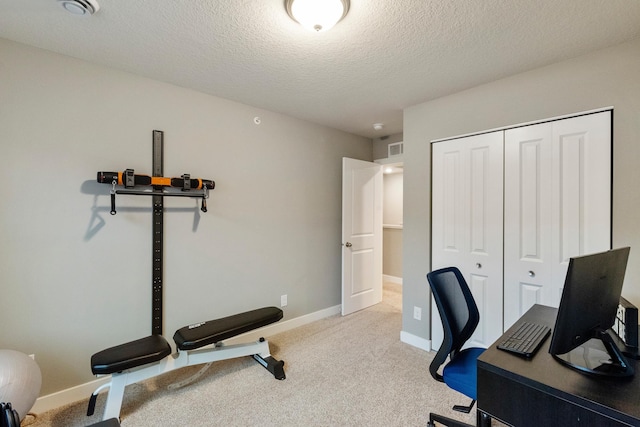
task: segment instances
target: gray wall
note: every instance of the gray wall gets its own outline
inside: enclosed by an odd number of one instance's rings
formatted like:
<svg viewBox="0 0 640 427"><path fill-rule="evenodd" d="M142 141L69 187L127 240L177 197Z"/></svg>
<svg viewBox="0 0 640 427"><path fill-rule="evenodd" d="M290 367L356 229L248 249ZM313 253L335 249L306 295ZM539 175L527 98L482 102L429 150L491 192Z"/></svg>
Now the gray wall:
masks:
<svg viewBox="0 0 640 427"><path fill-rule="evenodd" d="M623 293L635 306L640 306L640 229L637 218L640 211L640 169L638 163L640 155L640 38L635 41L514 76L406 109L404 113L404 244L403 307L420 306L423 311L422 322L412 319L412 310L403 310L403 332L422 338L429 338L429 293L425 276L430 270L430 140L448 137L609 106L614 106L613 247L631 245L631 251Z"/></svg>
<svg viewBox="0 0 640 427"><path fill-rule="evenodd" d="M403 221L403 173L385 173L383 177L383 192L384 196L383 207L383 223L391 225L402 225Z"/></svg>
<svg viewBox="0 0 640 427"><path fill-rule="evenodd" d="M394 143L403 141L403 133L398 133L390 135L373 139L373 155L375 160L379 159L383 159L388 157L388 145Z"/></svg>
<svg viewBox="0 0 640 427"><path fill-rule="evenodd" d="M397 278L402 278L402 244L403 230L395 228L384 228L383 233L383 274Z"/></svg>
<svg viewBox="0 0 640 427"><path fill-rule="evenodd" d="M139 173L151 173L151 137L153 128L165 131L165 176L188 174L217 181L205 215L199 211L199 202L191 199L168 199L165 203L165 335L170 337L178 327L267 305L279 305L281 294L287 294L286 320L340 304L341 157L372 160L372 141L317 125L0 39L0 186L2 243L0 247L1 321L0 347L35 354L44 376L42 395L91 381L90 356L96 351L150 334L151 243L151 199L146 197L118 196L118 215L109 215L109 186L95 183L96 172L133 168ZM258 115L262 124L253 124Z"/></svg>

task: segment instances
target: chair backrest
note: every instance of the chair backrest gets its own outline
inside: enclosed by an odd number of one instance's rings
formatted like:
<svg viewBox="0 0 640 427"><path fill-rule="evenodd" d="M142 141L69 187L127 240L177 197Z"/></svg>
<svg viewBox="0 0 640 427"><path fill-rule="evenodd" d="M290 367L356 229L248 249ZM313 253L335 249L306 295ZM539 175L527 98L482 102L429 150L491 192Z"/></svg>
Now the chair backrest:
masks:
<svg viewBox="0 0 640 427"><path fill-rule="evenodd" d="M430 272L427 277L444 329L444 337L443 342L430 366L431 375L438 381L443 381L442 376L436 372L449 355L452 359L474 332L479 322L479 312L471 292L464 278L457 267L449 267Z"/></svg>

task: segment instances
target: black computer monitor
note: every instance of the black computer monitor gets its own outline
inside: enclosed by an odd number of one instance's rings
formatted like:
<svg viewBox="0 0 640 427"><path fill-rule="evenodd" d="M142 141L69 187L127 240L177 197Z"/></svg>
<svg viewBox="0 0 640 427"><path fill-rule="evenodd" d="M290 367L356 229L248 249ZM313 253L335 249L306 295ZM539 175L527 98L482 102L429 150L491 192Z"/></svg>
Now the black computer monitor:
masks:
<svg viewBox="0 0 640 427"><path fill-rule="evenodd" d="M614 325L619 302L630 248L626 247L594 254L575 257L570 259L561 300L551 341L549 351L555 359L570 367L589 374L612 377L625 377L633 375L634 371L612 339L607 331Z"/></svg>

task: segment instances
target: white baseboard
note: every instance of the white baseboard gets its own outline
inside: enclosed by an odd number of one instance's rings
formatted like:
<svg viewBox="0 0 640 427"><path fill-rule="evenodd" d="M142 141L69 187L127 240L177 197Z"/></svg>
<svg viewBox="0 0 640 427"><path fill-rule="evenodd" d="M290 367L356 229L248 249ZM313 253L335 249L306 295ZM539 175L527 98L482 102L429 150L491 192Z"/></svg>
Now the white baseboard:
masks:
<svg viewBox="0 0 640 427"><path fill-rule="evenodd" d="M82 400L88 400L91 394L100 386L110 381L111 376L105 376L92 381L47 395L39 397L30 411L37 414L51 410ZM299 327L327 317L341 313L341 305L337 305L332 307L292 319L269 325L262 328L239 335L225 341L225 343L232 344L239 342L243 342L256 340L263 336L267 337Z"/></svg>
<svg viewBox="0 0 640 427"><path fill-rule="evenodd" d="M383 281L386 282L398 284L402 285L403 281L402 277L393 276L389 275L383 275Z"/></svg>
<svg viewBox="0 0 640 427"><path fill-rule="evenodd" d="M319 311L284 321L275 323L256 330L250 331L240 335L231 338L225 341L225 343L233 344L237 342L256 340L264 336L270 336L296 328L333 315L340 314L341 312L341 305L337 305Z"/></svg>
<svg viewBox="0 0 640 427"><path fill-rule="evenodd" d="M426 351L431 351L431 341L414 335L401 330L401 335L400 337L401 341L405 343Z"/></svg>
<svg viewBox="0 0 640 427"><path fill-rule="evenodd" d="M86 399L87 403L90 396L98 387L110 381L111 376L106 376L98 379L47 395L38 398L30 411L37 414L45 412L75 402Z"/></svg>

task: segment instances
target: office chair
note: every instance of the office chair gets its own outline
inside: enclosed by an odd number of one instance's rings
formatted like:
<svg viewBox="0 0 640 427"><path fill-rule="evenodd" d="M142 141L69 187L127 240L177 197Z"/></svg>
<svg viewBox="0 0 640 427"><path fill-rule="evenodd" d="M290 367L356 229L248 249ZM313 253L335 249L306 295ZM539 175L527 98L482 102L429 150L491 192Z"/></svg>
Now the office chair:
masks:
<svg viewBox="0 0 640 427"><path fill-rule="evenodd" d="M443 342L429 367L429 371L434 379L463 394L473 400L469 406L455 405L452 409L469 414L476 401L477 371L477 365L476 360L485 349L476 347L461 349L474 332L479 322L479 312L471 292L464 278L458 268L452 267L436 270L426 275L442 321L444 332ZM435 427L435 422L451 427L469 427L470 425L441 415L430 413L428 427ZM477 426L488 427L492 424L490 417L477 411ZM443 368L442 375L437 372L445 362L448 356L450 361Z"/></svg>

